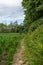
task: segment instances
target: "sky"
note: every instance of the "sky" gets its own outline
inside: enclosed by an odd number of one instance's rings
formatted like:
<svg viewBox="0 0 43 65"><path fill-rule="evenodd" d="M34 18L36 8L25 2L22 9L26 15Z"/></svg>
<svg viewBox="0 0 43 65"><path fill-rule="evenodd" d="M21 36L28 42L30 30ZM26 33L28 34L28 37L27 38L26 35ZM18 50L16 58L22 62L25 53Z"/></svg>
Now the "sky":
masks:
<svg viewBox="0 0 43 65"><path fill-rule="evenodd" d="M23 22L24 18L24 14L22 4L21 5L22 0L0 0L0 23L3 23L1 22L9 24L11 22L15 22L17 20L19 24Z"/></svg>

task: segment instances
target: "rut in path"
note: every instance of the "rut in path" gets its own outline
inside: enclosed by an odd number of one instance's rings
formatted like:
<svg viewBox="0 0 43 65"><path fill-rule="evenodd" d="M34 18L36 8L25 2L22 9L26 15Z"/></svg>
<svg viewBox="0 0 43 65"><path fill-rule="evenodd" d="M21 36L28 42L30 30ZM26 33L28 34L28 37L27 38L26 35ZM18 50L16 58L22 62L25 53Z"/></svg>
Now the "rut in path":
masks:
<svg viewBox="0 0 43 65"><path fill-rule="evenodd" d="M24 61L23 61L24 49L25 51L24 44L24 39L22 39L20 45L21 46L20 49L19 48L15 54L14 53L13 61L12 65L22 65Z"/></svg>

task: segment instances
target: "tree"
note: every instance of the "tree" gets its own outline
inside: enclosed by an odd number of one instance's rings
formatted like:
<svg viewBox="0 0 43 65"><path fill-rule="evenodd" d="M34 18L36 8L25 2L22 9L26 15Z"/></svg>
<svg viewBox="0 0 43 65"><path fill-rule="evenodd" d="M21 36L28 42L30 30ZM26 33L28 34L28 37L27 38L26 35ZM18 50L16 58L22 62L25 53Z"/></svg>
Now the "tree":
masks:
<svg viewBox="0 0 43 65"><path fill-rule="evenodd" d="M31 25L31 23L32 23L40 17L43 16L42 14L41 16L41 12L43 12L43 11L39 12L41 11L37 11L37 8L42 4L42 0L41 1L39 0L23 0L22 5L24 8L25 15L24 24L25 30L28 31L28 30Z"/></svg>

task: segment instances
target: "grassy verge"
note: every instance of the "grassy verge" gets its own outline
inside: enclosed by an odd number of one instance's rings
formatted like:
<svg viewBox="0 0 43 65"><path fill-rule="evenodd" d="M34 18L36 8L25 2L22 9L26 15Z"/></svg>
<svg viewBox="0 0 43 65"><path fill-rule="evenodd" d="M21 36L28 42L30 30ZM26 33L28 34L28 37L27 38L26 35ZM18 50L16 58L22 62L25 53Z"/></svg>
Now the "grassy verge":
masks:
<svg viewBox="0 0 43 65"><path fill-rule="evenodd" d="M43 25L39 26L34 32L30 33L28 33L25 37L25 51L24 58L25 62L24 60L25 63L28 62L28 65L43 65Z"/></svg>

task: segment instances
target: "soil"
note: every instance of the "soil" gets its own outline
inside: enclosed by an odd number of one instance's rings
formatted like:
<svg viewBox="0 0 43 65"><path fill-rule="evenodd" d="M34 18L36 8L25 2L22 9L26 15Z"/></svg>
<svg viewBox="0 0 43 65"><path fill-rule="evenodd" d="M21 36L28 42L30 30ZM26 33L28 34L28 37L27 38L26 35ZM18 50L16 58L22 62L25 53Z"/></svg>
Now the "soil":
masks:
<svg viewBox="0 0 43 65"><path fill-rule="evenodd" d="M24 63L23 58L25 48L24 45L24 39L22 39L20 45L20 49L17 49L17 52L14 54L13 61L12 65L22 65Z"/></svg>

